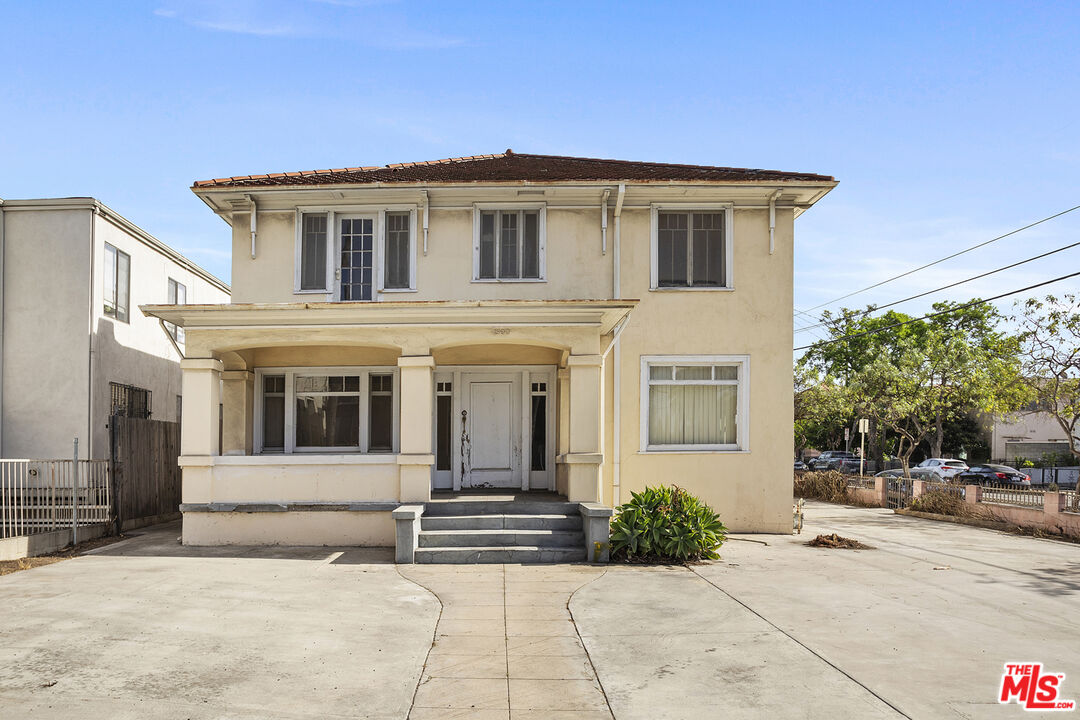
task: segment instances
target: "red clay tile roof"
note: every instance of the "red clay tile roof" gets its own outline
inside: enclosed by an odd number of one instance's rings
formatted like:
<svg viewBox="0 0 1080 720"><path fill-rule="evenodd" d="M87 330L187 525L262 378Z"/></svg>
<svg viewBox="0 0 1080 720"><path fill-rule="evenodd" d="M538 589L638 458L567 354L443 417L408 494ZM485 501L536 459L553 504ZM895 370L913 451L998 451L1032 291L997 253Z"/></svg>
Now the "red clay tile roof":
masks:
<svg viewBox="0 0 1080 720"><path fill-rule="evenodd" d="M689 165L515 153L508 149L505 153L462 157L431 161L392 164L384 167L373 166L240 176L195 182L194 188L277 186L299 186L384 183L562 182L584 181L687 182L758 182L765 183L788 182L832 182L834 177L815 174L754 169Z"/></svg>

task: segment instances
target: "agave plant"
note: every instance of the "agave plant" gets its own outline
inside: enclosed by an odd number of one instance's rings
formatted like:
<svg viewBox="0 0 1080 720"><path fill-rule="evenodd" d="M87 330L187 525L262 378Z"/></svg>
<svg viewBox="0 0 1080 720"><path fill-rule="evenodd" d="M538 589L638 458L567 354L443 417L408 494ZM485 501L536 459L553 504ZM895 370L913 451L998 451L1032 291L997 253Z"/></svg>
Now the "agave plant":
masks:
<svg viewBox="0 0 1080 720"><path fill-rule="evenodd" d="M617 508L611 524L610 542L613 556L638 559L679 560L715 559L719 557L717 550L725 540L727 531L716 513L698 498L676 486L650 488L638 493L631 493L631 501Z"/></svg>

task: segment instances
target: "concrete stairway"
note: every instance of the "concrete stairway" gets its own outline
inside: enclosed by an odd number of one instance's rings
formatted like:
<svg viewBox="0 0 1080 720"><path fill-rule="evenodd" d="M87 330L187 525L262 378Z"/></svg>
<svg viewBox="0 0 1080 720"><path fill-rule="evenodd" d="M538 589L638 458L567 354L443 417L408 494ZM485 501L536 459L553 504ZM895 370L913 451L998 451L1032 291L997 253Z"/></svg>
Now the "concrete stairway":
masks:
<svg viewBox="0 0 1080 720"><path fill-rule="evenodd" d="M427 503L421 521L418 546L415 555L416 563L468 564L483 563L555 563L584 561L586 557L583 528L578 504L563 501L533 500L518 495L512 499L439 501Z"/></svg>

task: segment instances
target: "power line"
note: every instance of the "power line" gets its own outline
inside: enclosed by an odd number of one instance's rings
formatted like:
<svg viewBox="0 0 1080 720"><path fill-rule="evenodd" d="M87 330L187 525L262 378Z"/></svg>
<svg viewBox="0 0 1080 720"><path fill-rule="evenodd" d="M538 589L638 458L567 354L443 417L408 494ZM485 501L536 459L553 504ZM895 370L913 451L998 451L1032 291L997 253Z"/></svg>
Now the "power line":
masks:
<svg viewBox="0 0 1080 720"><path fill-rule="evenodd" d="M948 289L1004 271L1061 252L1080 246L1080 241L1049 251L1033 257L1023 260L958 281L948 285L923 292L919 294L891 302L860 313L858 317L864 317L872 312L890 307ZM826 326L825 322L796 328L794 332L806 331Z"/></svg>
<svg viewBox="0 0 1080 720"><path fill-rule="evenodd" d="M934 261L842 296L800 312L809 312L840 301L928 268L1005 238L1080 209L1080 204L1029 224Z"/></svg>
<svg viewBox="0 0 1080 720"><path fill-rule="evenodd" d="M923 320L955 312L975 306L992 302L999 299L1024 292L1067 279L1080 276L1080 271L1076 272L985 299L974 301L945 310L928 314L921 317L898 322L887 326L827 340L809 345L794 348L794 351L805 350L818 345L826 345L882 332Z"/></svg>

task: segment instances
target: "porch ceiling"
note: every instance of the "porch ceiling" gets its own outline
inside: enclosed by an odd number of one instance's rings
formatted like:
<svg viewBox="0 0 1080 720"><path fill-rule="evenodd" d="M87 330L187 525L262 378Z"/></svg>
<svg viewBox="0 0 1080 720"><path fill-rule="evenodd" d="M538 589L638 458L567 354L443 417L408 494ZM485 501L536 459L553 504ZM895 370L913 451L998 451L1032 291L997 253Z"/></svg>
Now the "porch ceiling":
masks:
<svg viewBox="0 0 1080 720"><path fill-rule="evenodd" d="M139 306L143 313L188 329L302 328L333 327L409 328L440 327L507 327L584 326L597 328L600 335L607 335L639 302L635 299L619 300L542 300L360 302L323 302L266 304L166 305L156 304Z"/></svg>

